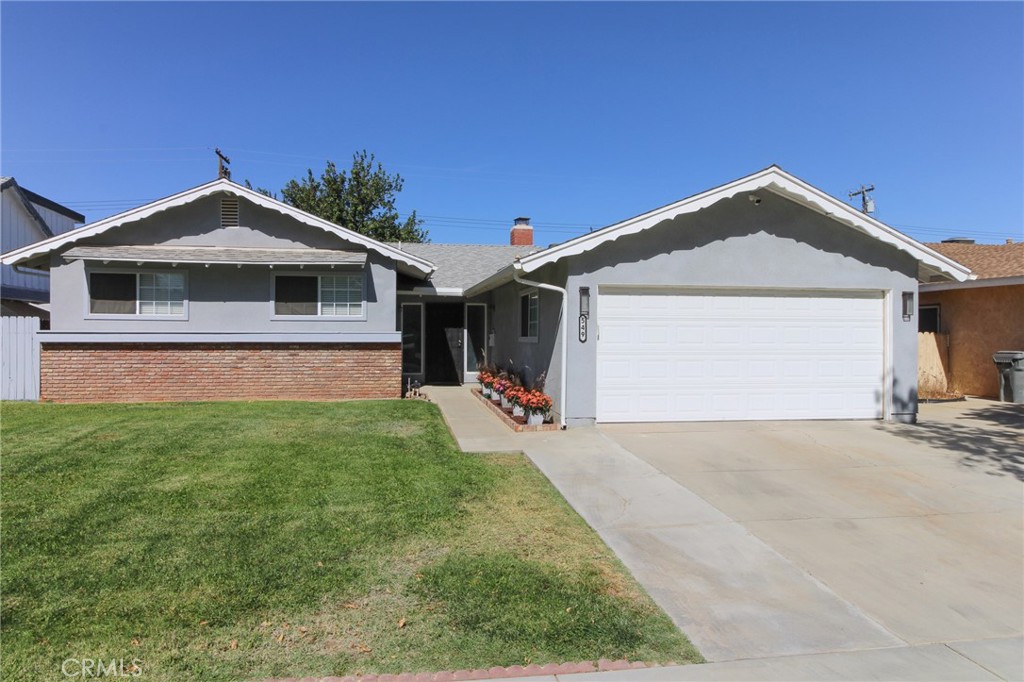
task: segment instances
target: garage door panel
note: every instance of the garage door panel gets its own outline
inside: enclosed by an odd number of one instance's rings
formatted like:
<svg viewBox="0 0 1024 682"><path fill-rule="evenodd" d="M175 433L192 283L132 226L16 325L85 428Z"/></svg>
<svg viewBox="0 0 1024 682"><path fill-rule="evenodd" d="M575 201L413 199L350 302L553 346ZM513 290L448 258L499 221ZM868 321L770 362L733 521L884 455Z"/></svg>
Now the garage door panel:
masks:
<svg viewBox="0 0 1024 682"><path fill-rule="evenodd" d="M881 294L816 295L758 291L747 294L627 293L599 294L598 417L600 421L652 421L754 419L879 418L882 410L883 318Z"/></svg>

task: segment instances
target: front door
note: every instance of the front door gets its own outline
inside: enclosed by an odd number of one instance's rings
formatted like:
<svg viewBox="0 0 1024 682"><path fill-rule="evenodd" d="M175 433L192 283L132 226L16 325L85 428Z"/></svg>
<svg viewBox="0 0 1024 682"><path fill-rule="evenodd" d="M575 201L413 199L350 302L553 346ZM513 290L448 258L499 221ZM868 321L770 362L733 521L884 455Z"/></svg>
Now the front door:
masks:
<svg viewBox="0 0 1024 682"><path fill-rule="evenodd" d="M464 307L462 303L428 303L425 310L426 322L426 365L425 382L436 384L461 384L464 376L464 352L463 347L464 325Z"/></svg>

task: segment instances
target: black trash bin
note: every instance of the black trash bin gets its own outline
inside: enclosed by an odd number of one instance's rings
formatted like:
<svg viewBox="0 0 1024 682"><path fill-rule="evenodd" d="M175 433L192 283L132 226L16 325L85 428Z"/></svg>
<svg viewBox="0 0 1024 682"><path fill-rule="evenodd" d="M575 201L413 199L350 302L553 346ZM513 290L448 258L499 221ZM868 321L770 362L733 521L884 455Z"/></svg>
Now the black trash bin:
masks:
<svg viewBox="0 0 1024 682"><path fill-rule="evenodd" d="M1024 351L1000 351L992 355L999 375L999 400L1006 402L1024 404Z"/></svg>

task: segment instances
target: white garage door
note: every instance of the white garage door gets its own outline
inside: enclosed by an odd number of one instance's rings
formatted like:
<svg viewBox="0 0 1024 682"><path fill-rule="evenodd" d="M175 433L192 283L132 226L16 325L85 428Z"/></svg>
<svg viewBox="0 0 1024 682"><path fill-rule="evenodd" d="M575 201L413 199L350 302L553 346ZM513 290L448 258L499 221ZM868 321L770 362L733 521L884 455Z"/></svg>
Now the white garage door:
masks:
<svg viewBox="0 0 1024 682"><path fill-rule="evenodd" d="M604 422L881 418L883 408L883 293L798 293L779 291L696 291L602 288L599 295L597 365L597 420Z"/></svg>

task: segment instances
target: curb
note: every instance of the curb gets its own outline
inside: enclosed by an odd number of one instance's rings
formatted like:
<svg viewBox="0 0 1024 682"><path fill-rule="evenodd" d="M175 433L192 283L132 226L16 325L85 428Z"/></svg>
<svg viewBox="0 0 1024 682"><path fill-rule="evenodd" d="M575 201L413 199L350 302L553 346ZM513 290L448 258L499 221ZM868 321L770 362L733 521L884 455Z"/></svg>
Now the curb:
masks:
<svg viewBox="0 0 1024 682"><path fill-rule="evenodd" d="M267 678L262 682L457 682L473 680L495 680L536 676L544 676L642 669L661 666L657 664L619 660L600 659L596 662L587 662L521 666L515 665L506 667L498 666L487 669L462 670L427 673L376 674L318 677L314 676L281 678ZM670 666L675 663L666 663Z"/></svg>

